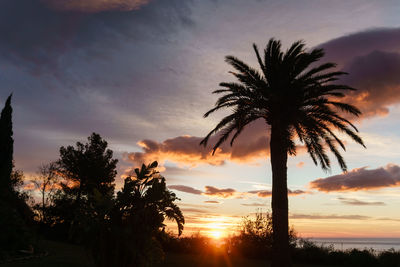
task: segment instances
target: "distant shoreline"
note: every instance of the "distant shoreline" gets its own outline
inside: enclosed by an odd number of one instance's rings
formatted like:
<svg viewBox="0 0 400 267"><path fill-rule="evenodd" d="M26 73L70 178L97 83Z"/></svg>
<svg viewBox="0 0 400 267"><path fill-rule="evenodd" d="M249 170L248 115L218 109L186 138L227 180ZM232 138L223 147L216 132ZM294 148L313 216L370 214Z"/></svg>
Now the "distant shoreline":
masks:
<svg viewBox="0 0 400 267"><path fill-rule="evenodd" d="M383 251L391 249L400 250L400 238L352 238L346 237L348 238L303 238L313 242L318 245L327 246L333 246L333 248L337 250L358 249L372 249L378 251Z"/></svg>

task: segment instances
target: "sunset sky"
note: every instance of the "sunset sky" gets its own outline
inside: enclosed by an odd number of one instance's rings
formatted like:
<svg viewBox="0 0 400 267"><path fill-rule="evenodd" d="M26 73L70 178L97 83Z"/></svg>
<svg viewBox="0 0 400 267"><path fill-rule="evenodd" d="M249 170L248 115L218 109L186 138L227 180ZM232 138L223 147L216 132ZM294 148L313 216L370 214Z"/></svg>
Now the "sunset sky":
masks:
<svg viewBox="0 0 400 267"><path fill-rule="evenodd" d="M232 80L231 69L224 61L225 55L234 55L254 66L257 62L251 46L254 42L262 49L272 36L281 40L285 49L296 40L303 39L309 48L321 47L326 50L325 60L337 63L338 68L349 73L342 81L359 90L345 99L363 110L363 116L355 121L366 144L367 150L347 140L347 151L343 153L350 170L344 175L335 161L331 172L323 172L303 151L288 160L288 174L290 223L302 237L400 237L400 4L398 0L377 1L265 0L89 0L83 3L79 0L1 0L0 8L0 105L13 91L15 155L16 167L24 171L28 179L35 174L39 165L57 159L60 146L71 145L78 141L84 142L92 132L100 133L120 161L118 165L117 190L122 186L124 174L139 164L157 160L169 186L182 200L179 204L186 218L185 233L229 234L243 215L250 215L258 210L270 211L271 170L268 153L268 133L265 124L256 122L248 128L233 147L226 145L212 157L209 148L200 148L199 142L225 113L219 113L206 119L201 116L214 105L217 97L210 92L218 88L219 82Z"/></svg>

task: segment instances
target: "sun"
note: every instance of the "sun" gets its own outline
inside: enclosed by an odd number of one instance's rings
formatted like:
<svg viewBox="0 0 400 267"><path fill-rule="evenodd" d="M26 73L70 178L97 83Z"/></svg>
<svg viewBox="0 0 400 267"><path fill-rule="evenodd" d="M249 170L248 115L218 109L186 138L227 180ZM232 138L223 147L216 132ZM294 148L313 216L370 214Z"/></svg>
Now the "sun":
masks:
<svg viewBox="0 0 400 267"><path fill-rule="evenodd" d="M211 231L210 234L211 237L215 239L220 239L222 236L222 232L220 231L214 230L216 231Z"/></svg>

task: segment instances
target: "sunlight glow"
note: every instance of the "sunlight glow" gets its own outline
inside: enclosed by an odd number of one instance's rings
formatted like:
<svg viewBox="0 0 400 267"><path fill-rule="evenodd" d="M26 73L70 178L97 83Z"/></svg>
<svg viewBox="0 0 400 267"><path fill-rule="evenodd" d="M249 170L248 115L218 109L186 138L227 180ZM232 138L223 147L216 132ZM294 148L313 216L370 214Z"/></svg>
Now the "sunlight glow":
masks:
<svg viewBox="0 0 400 267"><path fill-rule="evenodd" d="M219 239L221 238L223 233L220 231L219 231L215 230L217 231L212 231L209 233L211 237L215 239Z"/></svg>

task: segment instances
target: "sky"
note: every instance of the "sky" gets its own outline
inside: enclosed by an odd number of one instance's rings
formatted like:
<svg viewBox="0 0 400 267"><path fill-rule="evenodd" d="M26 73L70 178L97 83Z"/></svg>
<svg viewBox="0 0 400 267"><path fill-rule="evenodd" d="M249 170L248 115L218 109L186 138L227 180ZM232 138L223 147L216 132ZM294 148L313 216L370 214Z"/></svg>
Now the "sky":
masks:
<svg viewBox="0 0 400 267"><path fill-rule="evenodd" d="M233 147L225 145L212 157L210 147L202 148L198 144L225 113L219 113L204 120L203 114L214 105L217 96L210 94L223 81L232 81L231 68L224 61L224 56L233 55L254 66L257 62L251 45L255 43L262 49L271 37L281 40L285 50L293 41L304 40L308 48L324 47L326 54L323 60L337 63L337 69L350 73L342 81L358 89L344 99L364 111L361 117L354 120L368 149L346 140L347 151L343 153L350 171L343 174L336 163L328 173L313 165L308 155L302 152L288 160L288 177L290 223L301 237L400 237L400 123L400 5L398 1L274 0L89 0L84 2L77 0L1 0L0 5L0 105L13 92L15 155L15 166L25 172L28 181L41 165L57 159L60 147L82 142L93 132L99 133L109 144L118 162L117 190L131 169L141 164L157 160L169 186L181 199L179 204L186 218L184 234L227 235L235 231L242 217L259 211L270 212L271 169L269 161L268 132L265 125L258 122L249 126Z"/></svg>

